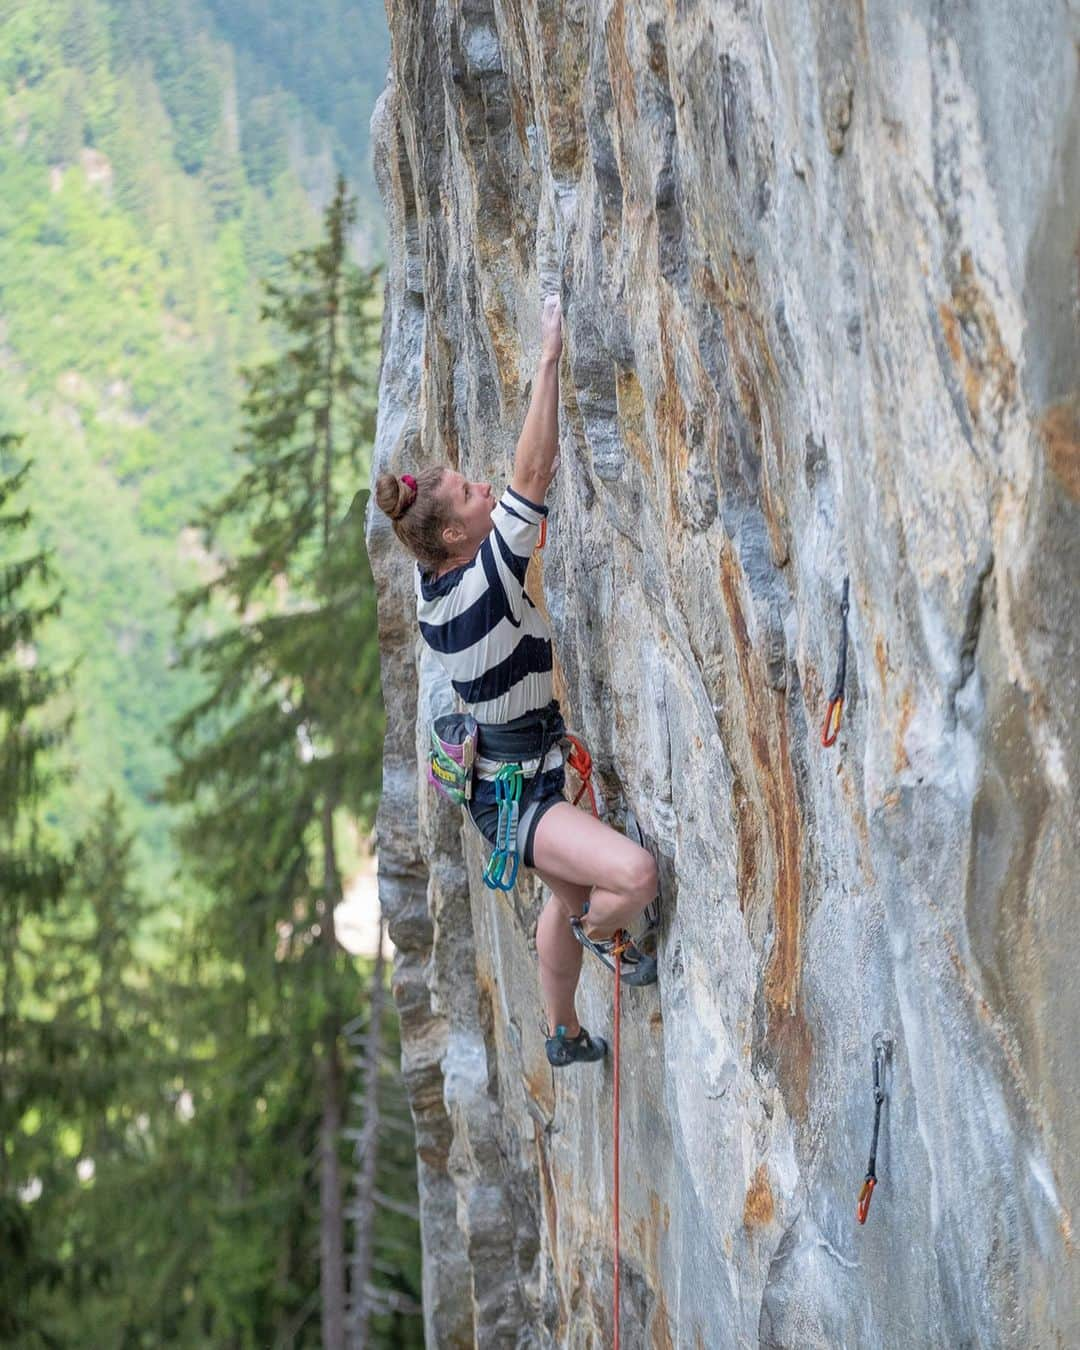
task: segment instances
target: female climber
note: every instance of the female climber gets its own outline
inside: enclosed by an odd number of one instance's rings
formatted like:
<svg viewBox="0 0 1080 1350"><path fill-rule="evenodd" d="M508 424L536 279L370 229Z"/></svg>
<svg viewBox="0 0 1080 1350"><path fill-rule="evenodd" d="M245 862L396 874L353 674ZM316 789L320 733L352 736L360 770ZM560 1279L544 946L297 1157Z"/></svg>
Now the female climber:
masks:
<svg viewBox="0 0 1080 1350"><path fill-rule="evenodd" d="M486 840L495 846L500 814L497 779L503 765L520 765L524 779L516 837L524 866L535 871L551 892L539 918L536 937L542 989L548 1021L547 1058L554 1067L602 1059L608 1047L581 1027L574 1004L584 947L609 956L615 935L629 926L656 896L658 870L649 852L564 799L563 723L552 695L552 644L549 626L524 589L527 567L548 509L543 501L554 475L558 451L558 368L562 347L562 314L558 296L545 300L541 320L541 352L527 415L517 444L511 485L496 499L488 482L472 481L448 466L430 466L414 476L383 473L376 483L376 503L391 519L397 537L417 560L415 586L420 633L448 674L459 700L478 723L478 741L469 817ZM656 960L630 943L622 953L624 982L640 986L656 982Z"/></svg>

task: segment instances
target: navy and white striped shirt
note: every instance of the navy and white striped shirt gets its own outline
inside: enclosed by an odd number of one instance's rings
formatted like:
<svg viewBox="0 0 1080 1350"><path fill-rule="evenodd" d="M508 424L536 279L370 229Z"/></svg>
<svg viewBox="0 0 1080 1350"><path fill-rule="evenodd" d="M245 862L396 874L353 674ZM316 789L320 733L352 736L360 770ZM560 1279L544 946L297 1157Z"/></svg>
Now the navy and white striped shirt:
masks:
<svg viewBox="0 0 1080 1350"><path fill-rule="evenodd" d="M417 564L415 584L420 632L448 674L457 695L479 722L503 723L545 707L552 699L552 650L550 626L524 590L527 567L548 508L529 501L508 487L491 513L492 529L472 561L437 578L423 572Z"/></svg>

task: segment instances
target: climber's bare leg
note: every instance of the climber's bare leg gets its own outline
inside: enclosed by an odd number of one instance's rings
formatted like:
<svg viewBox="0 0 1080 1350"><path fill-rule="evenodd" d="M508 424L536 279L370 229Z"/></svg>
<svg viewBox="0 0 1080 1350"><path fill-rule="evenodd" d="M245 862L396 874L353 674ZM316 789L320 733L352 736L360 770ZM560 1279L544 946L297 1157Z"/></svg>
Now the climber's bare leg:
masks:
<svg viewBox="0 0 1080 1350"><path fill-rule="evenodd" d="M586 931L594 939L609 937L619 928L628 927L654 898L657 891L657 869L652 855L614 829L567 802L560 802L543 814L533 837L534 868L552 884L563 882L573 886L591 888Z"/></svg>
<svg viewBox="0 0 1080 1350"><path fill-rule="evenodd" d="M550 1033L554 1034L556 1026L565 1026L567 1035L573 1037L579 1032L580 1026L575 1007L575 994L581 971L583 948L574 936L569 923L570 917L580 917L589 896L589 888L568 883L534 869L551 892L538 921L536 935L541 984Z"/></svg>

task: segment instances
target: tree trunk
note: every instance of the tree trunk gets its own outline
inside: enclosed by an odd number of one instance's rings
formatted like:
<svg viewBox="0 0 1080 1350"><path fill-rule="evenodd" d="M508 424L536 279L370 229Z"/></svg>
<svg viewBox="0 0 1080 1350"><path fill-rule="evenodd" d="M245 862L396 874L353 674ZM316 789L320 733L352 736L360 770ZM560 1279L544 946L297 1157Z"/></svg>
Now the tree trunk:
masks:
<svg viewBox="0 0 1080 1350"><path fill-rule="evenodd" d="M382 1027L384 996L383 915L379 913L378 938L369 997L369 1013L365 1052L364 1120L362 1134L357 1144L356 1191L352 1212L353 1228L353 1246L350 1274L350 1350L366 1350L370 1315L370 1301L366 1292L371 1281L376 1209L377 1154L380 1124L378 1084L382 1045Z"/></svg>
<svg viewBox="0 0 1080 1350"><path fill-rule="evenodd" d="M343 1070L338 1048L340 1022L331 997L323 1031L324 1063L323 1115L320 1132L321 1270L323 1350L345 1350L345 1315L346 1307L343 1193L339 1148L344 1121L343 1094ZM336 215L332 242L333 268L329 301L326 362L324 370L326 400L321 414L322 450L322 530L324 559L329 551L331 532L331 491L333 460L333 417L337 389L338 321L343 253L340 218ZM323 804L324 883L324 912L321 920L328 989L333 986L333 967L336 954L335 909L342 895L337 867L333 824L334 794L327 790ZM339 181L338 196L343 201L343 186Z"/></svg>
<svg viewBox="0 0 1080 1350"><path fill-rule="evenodd" d="M338 1048L339 1021L332 1005L325 1018L322 1036L323 1060L323 1111L320 1129L320 1281L322 1312L322 1350L345 1350L345 1271L342 1181L339 1148L343 1123L343 1071ZM333 804L327 792L323 806L324 881L324 911L321 917L321 937L326 965L327 987L332 986L336 941L334 912L339 894L333 827Z"/></svg>

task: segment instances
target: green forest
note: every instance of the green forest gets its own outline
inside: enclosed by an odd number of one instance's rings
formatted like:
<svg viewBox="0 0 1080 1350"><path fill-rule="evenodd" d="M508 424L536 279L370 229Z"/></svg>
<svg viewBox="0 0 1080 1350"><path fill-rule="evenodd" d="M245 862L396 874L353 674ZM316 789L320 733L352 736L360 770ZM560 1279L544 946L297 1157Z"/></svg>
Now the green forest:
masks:
<svg viewBox="0 0 1080 1350"><path fill-rule="evenodd" d="M389 44L381 1L0 0L0 1002L0 1342L27 1347L422 1345L414 1143L398 1070L397 1030L382 955L354 958L339 943L334 914L369 835L378 798L382 731L373 592L363 541L378 362L383 229L369 165L368 120L384 80Z"/></svg>
<svg viewBox="0 0 1080 1350"><path fill-rule="evenodd" d="M353 248L367 262L378 256L381 226L366 158L369 114L385 73L388 42L381 3L304 6L304 40L295 30L300 10L280 0L214 5L192 0L5 0L0 12L0 427L24 433L33 449L37 528L55 557L66 596L64 623L42 641L61 665L77 660L78 704L94 711L73 730L78 772L52 818L56 829L82 831L102 786L114 786L136 829L138 862L155 888L167 887L175 862L159 788L170 761L161 731L193 697L194 684L175 668L169 598L209 563L189 527L195 511L228 483L239 426L242 369L274 339L260 322L263 284L277 275L291 251L312 240L340 169L359 196ZM333 85L345 53L352 53L353 77ZM293 54L279 73L271 62L284 51Z"/></svg>

